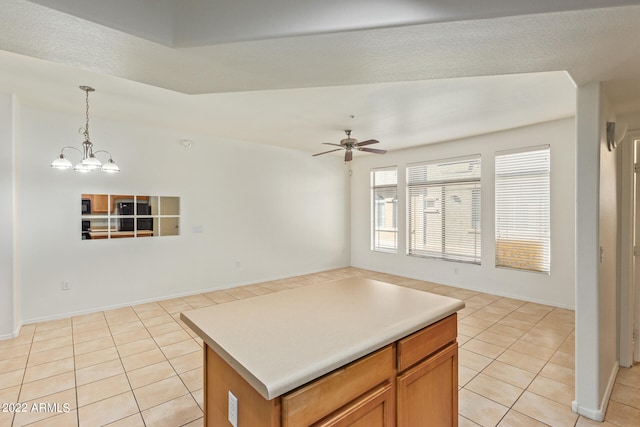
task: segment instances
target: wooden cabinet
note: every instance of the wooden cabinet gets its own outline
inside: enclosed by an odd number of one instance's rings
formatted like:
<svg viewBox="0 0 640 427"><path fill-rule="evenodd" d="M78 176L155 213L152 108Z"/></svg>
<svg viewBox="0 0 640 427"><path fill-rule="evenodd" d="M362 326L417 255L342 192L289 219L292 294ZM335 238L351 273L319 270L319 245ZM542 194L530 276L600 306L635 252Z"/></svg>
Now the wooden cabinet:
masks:
<svg viewBox="0 0 640 427"><path fill-rule="evenodd" d="M92 213L105 213L109 212L109 208L108 197L107 195L101 195L94 194L92 197Z"/></svg>
<svg viewBox="0 0 640 427"><path fill-rule="evenodd" d="M313 424L313 427L390 427L395 425L395 396L392 384L387 382L342 408L318 423Z"/></svg>
<svg viewBox="0 0 640 427"><path fill-rule="evenodd" d="M457 315L454 314L440 321L398 341L397 347L398 359L398 372L401 372L433 354L450 343L456 342L457 336Z"/></svg>
<svg viewBox="0 0 640 427"><path fill-rule="evenodd" d="M256 390L216 353L208 346L204 346L204 392L205 420L204 425L210 427L229 426L228 417L228 392L231 391L238 399L238 427L280 427L280 398L269 400L264 399Z"/></svg>
<svg viewBox="0 0 640 427"><path fill-rule="evenodd" d="M323 377L297 389L287 394L282 397L282 427L308 426L337 411L348 412L356 405L359 398L383 383L393 385L395 374L395 345L390 345L370 355L358 360ZM322 425L334 425L332 424L318 424Z"/></svg>
<svg viewBox="0 0 640 427"><path fill-rule="evenodd" d="M457 344L453 343L399 376L397 380L397 427L404 427L422 426L427 427L448 427L457 426L458 418L458 384L457 380L458 372L457 365L458 351Z"/></svg>
<svg viewBox="0 0 640 427"><path fill-rule="evenodd" d="M428 427L450 427L458 425L458 358L457 331L457 315L452 315L401 340L397 343L398 351L397 404L397 427L423 426Z"/></svg>
<svg viewBox="0 0 640 427"><path fill-rule="evenodd" d="M232 392L238 399L238 427L299 427L303 426L322 427L417 427L458 427L458 377L457 315L454 314L430 326L272 400L266 400L210 347L206 346L204 366L205 384L204 394L206 426L228 426L227 415L228 391Z"/></svg>
<svg viewBox="0 0 640 427"><path fill-rule="evenodd" d="M86 200L91 200L91 214L106 214L110 212L115 214L114 210L115 202L120 199L133 200L134 196L132 195L111 195L110 201L107 194L82 194L81 197ZM148 196L137 196L137 201L148 201L150 197Z"/></svg>
<svg viewBox="0 0 640 427"><path fill-rule="evenodd" d="M109 208L108 195L104 194L82 194L82 199L89 200L91 201L91 214L98 214L103 213L105 214L109 212Z"/></svg>

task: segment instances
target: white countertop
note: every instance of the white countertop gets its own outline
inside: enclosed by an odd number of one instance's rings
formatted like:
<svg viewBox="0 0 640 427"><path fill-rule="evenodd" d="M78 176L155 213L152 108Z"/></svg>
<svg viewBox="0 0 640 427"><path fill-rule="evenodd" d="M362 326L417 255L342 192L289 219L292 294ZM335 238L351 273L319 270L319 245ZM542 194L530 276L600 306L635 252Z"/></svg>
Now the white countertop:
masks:
<svg viewBox="0 0 640 427"><path fill-rule="evenodd" d="M273 293L181 313L181 318L215 351L264 397L270 400L442 319L465 307L463 301L448 297L363 278L350 278Z"/></svg>

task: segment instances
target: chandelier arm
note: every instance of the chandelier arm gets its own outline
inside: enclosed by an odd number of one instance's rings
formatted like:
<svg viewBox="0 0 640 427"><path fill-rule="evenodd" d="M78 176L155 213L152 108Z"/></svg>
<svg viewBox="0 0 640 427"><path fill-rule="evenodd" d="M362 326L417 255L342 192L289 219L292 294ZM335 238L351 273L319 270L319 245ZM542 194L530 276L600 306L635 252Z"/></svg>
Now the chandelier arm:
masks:
<svg viewBox="0 0 640 427"><path fill-rule="evenodd" d="M109 151L105 150L98 150L92 153L94 154L94 155L98 153L99 153L103 152L108 154L110 159L112 159L112 155Z"/></svg>
<svg viewBox="0 0 640 427"><path fill-rule="evenodd" d="M70 146L66 146L61 149L61 154L63 154L66 149L71 149L77 151L82 155L83 154L81 150L76 147Z"/></svg>

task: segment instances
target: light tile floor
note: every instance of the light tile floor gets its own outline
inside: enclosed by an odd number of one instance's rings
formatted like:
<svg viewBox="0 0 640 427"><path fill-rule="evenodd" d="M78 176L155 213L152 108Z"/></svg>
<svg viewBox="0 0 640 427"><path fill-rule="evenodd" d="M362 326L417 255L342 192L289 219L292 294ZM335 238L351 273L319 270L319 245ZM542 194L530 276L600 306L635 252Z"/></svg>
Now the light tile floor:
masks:
<svg viewBox="0 0 640 427"><path fill-rule="evenodd" d="M463 299L467 307L459 313L459 426L468 426L640 426L640 368L620 369L604 424L595 423L572 412L570 406L574 396L574 311L566 310L411 279L352 268L331 271L95 313L24 326L18 338L0 342L0 427L11 426L202 426L203 383L201 341L179 318L179 312L345 277L362 276Z"/></svg>

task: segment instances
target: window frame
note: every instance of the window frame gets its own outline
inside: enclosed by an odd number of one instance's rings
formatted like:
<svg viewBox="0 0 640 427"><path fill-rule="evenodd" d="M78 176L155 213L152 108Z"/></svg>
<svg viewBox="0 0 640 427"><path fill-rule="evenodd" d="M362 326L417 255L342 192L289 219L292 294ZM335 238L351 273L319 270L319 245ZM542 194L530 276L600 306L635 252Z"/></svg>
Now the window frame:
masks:
<svg viewBox="0 0 640 427"><path fill-rule="evenodd" d="M495 267L497 268L551 275L551 148L549 144L544 144L511 150L497 151L495 155L495 212L494 216L495 226L494 242L495 246ZM503 172L501 177L500 157L534 153L543 152L546 157L546 164L542 165L544 170L530 170L520 173L513 172L509 174L512 180L528 180L527 186L531 188L544 187L542 193L536 192L536 198L532 199L530 195L522 199L517 199L518 195L522 196L523 192L513 190L514 184L505 181L507 174ZM540 221L538 231L515 229L508 230L509 224L516 222L509 214L516 215L518 209L531 204L533 199L539 206L527 209L527 216ZM499 194L501 186L506 187L503 194ZM510 196L510 191L514 193L514 198L507 201ZM501 201L510 206L500 206ZM533 219L526 223L531 224ZM529 168L534 168L533 163ZM533 209L536 214L531 213ZM510 251L513 255L509 256Z"/></svg>
<svg viewBox="0 0 640 427"><path fill-rule="evenodd" d="M387 167L375 168L370 170L370 194L371 224L370 228L371 236L370 250L377 252L394 254L398 252L398 170L397 166L389 166ZM380 210L381 204L386 215L386 206L389 202L380 203L376 191L379 189L395 190L395 196L392 201L392 224L389 228L380 224ZM383 172L391 172L395 172L395 183L388 184L376 185L376 173ZM392 245L386 246L380 244L380 233L393 233L394 236Z"/></svg>
<svg viewBox="0 0 640 427"><path fill-rule="evenodd" d="M481 222L482 200L481 173L482 163L481 154L474 154L465 156L408 164L406 168L407 225L406 229L407 239L407 255L412 256L481 265L482 252L481 245L482 235ZM457 204L462 202L458 194L449 195L453 192L468 192L469 200L469 210L468 214L469 226L468 230L473 234L473 244L465 244L456 246L456 235L447 226L447 222L461 221L465 215L455 211L447 217L447 212L447 197L451 196ZM428 179L428 168L424 171L425 181L411 180L415 174L414 169L452 165L466 162L472 168L470 176L456 178L452 176L432 180ZM416 231L421 230L422 245L428 245L427 214L436 214L440 216L435 234L439 234L440 250L419 249L416 243ZM419 222L416 218L421 216L412 203L415 197L421 197L423 206L421 218L423 222L421 228L414 227L414 223ZM430 197L426 194L420 195L417 191L427 191L430 189L440 190L440 196ZM428 204L430 198L434 198L432 206ZM460 253L463 250L470 250L467 254ZM474 166L478 169L473 171Z"/></svg>

